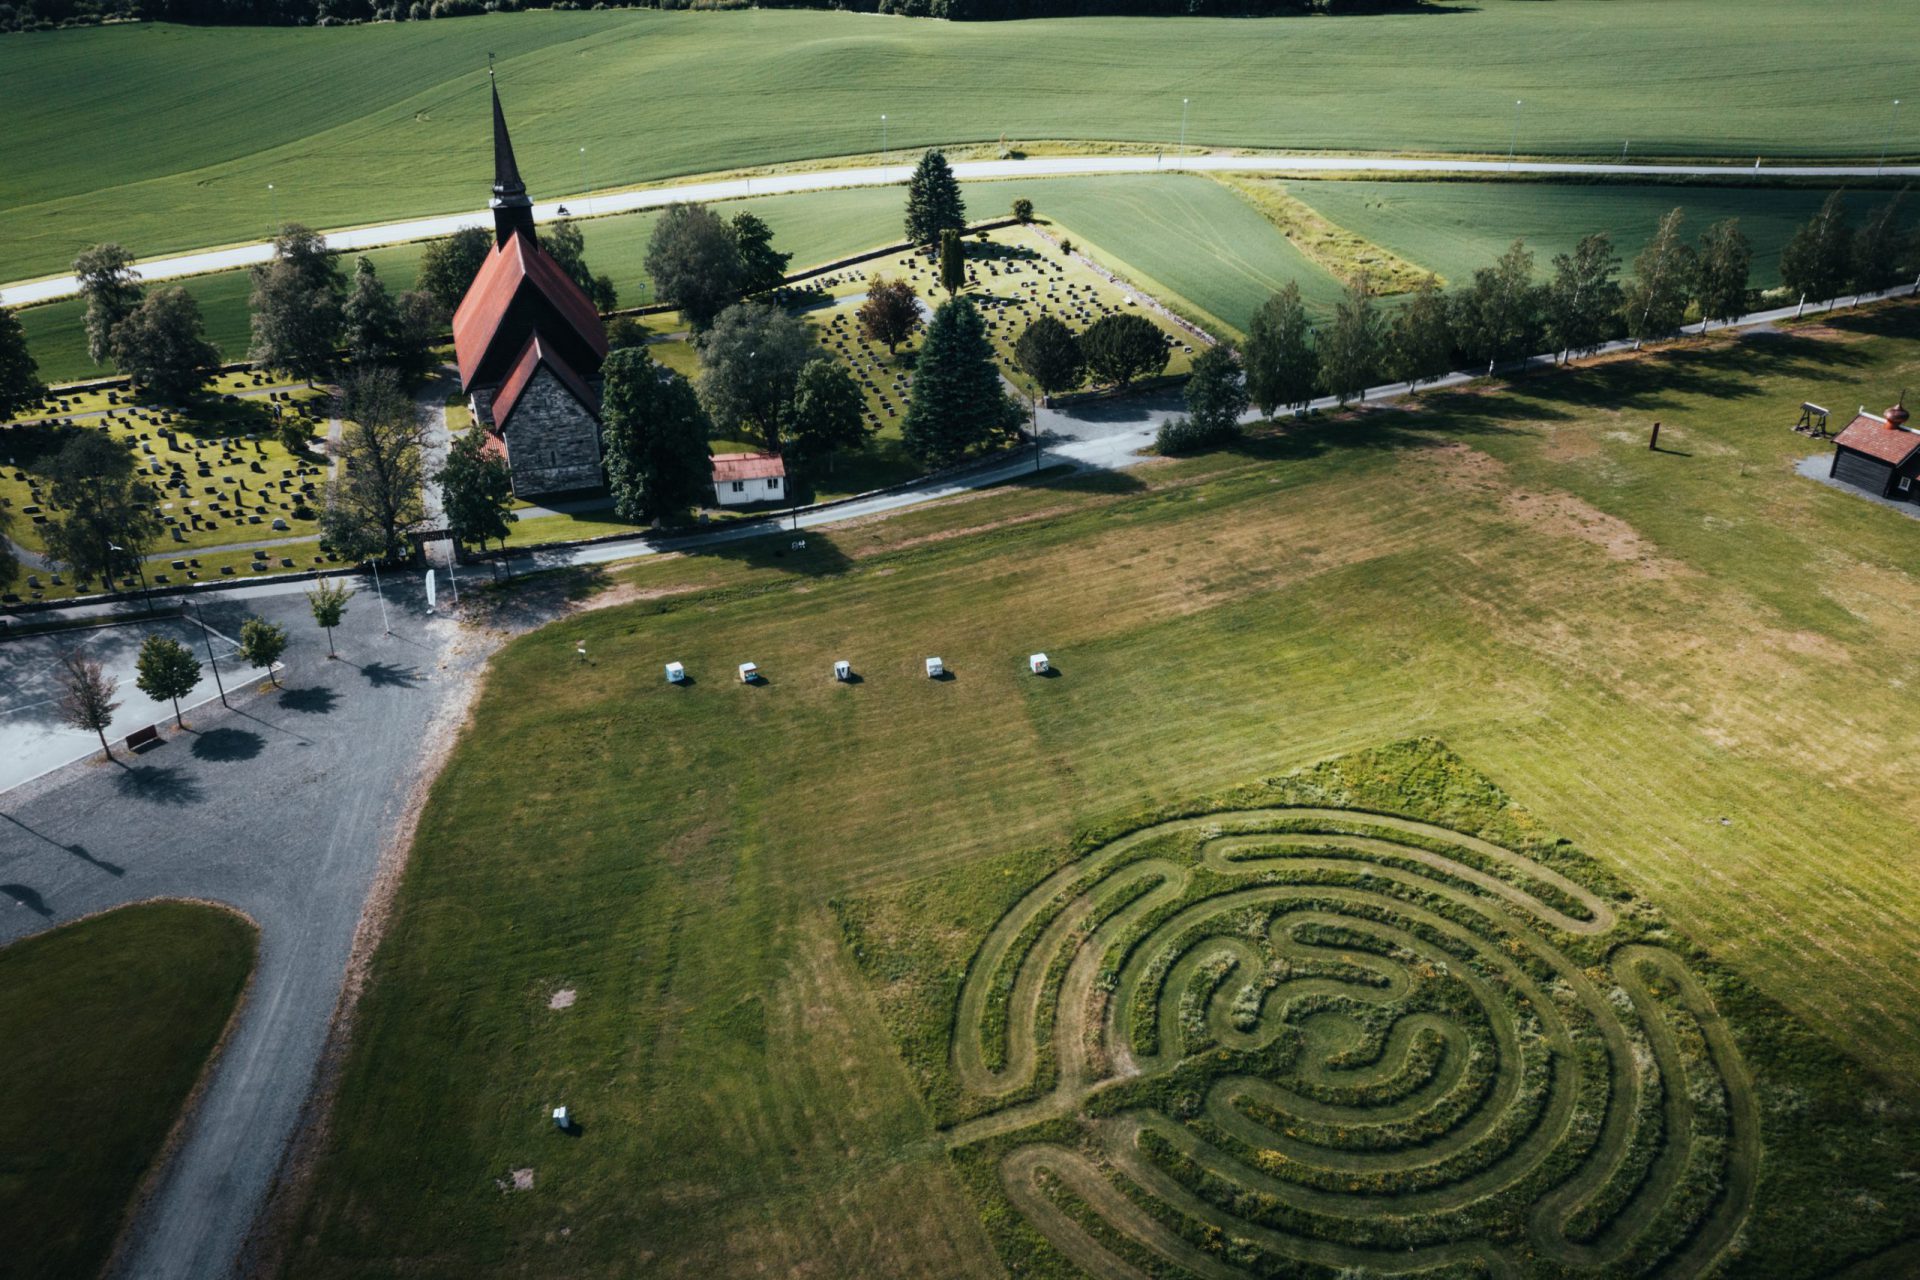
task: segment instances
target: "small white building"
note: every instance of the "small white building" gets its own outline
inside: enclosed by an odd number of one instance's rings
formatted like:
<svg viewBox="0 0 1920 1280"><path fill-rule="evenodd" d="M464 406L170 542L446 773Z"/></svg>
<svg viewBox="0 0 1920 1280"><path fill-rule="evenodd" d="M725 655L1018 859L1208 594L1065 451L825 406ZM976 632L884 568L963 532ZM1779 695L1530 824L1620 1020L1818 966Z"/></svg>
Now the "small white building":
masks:
<svg viewBox="0 0 1920 1280"><path fill-rule="evenodd" d="M712 479L716 502L723 507L737 507L756 503L785 501L787 496L784 461L777 452L717 454L712 457Z"/></svg>

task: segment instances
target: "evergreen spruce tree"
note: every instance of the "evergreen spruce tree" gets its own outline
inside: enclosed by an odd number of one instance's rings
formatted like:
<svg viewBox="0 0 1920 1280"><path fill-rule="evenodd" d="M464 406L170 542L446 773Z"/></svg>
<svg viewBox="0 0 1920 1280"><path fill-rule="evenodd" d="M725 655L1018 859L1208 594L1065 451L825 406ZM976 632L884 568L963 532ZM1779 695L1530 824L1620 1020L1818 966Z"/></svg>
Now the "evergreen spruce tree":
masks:
<svg viewBox="0 0 1920 1280"><path fill-rule="evenodd" d="M31 354L25 332L14 309L0 307L0 422L9 419L40 400L47 390L39 375L37 363Z"/></svg>
<svg viewBox="0 0 1920 1280"><path fill-rule="evenodd" d="M949 295L958 294L965 284L966 278L964 247L959 232L950 228L942 231L940 238L940 268L942 285Z"/></svg>
<svg viewBox="0 0 1920 1280"><path fill-rule="evenodd" d="M905 227L906 240L915 246L930 247L939 244L941 233L946 230L965 231L965 208L958 183L943 153L937 150L930 150L924 154L908 182Z"/></svg>
<svg viewBox="0 0 1920 1280"><path fill-rule="evenodd" d="M941 305L928 326L916 363L910 403L901 432L909 452L929 469L953 464L970 451L1016 435L1022 414L1003 389L981 315L970 299L958 296Z"/></svg>

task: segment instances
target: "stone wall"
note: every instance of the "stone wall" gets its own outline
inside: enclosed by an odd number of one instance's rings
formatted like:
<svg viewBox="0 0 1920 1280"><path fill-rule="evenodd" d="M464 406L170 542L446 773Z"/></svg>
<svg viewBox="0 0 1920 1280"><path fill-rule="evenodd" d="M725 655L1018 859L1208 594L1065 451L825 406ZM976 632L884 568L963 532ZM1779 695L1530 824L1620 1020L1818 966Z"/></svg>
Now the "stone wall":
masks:
<svg viewBox="0 0 1920 1280"><path fill-rule="evenodd" d="M549 368L539 367L511 413L505 435L515 494L522 497L599 488L605 484L601 464L599 424Z"/></svg>

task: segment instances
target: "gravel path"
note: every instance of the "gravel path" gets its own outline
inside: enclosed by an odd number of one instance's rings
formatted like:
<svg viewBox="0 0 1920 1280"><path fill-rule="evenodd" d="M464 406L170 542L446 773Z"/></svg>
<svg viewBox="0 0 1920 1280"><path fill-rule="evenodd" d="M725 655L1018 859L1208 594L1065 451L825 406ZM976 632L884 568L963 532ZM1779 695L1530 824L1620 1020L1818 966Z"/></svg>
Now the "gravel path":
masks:
<svg viewBox="0 0 1920 1280"><path fill-rule="evenodd" d="M1619 177L1771 176L1845 179L1880 176L1920 177L1920 166L1830 165L1665 164L1473 160L1352 155L1141 155L1047 156L1019 160L958 162L952 167L960 180L1153 172L1399 173L1441 176L1505 173ZM576 203L590 198L596 217L683 202L904 183L914 166L903 164L799 172L569 196ZM492 226L490 212L476 211L326 232L328 245L340 252L444 236L469 226ZM142 261L137 266L143 280L159 280L254 265L269 260L271 244L258 243ZM69 296L77 289L69 274L0 287L0 305L17 306ZM536 221L555 220L562 201L535 204Z"/></svg>

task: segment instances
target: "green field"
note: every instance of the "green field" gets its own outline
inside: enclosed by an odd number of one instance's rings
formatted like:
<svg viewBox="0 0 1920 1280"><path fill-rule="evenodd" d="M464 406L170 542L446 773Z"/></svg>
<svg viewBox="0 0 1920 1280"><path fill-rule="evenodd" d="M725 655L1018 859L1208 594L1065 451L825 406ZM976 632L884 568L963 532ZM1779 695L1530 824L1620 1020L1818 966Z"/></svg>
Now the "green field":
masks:
<svg viewBox="0 0 1920 1280"><path fill-rule="evenodd" d="M1570 252L1581 237L1601 230L1610 234L1627 270L1664 215L1677 206L1686 210L1685 234L1693 241L1714 221L1737 216L1754 249L1752 284L1760 289L1779 286L1779 253L1795 230L1815 213L1829 194L1826 190L1511 182L1491 183L1314 182L1288 181L1280 184L1332 221L1435 272L1451 283L1465 282L1476 269L1491 265L1516 237L1527 240L1543 278L1555 253ZM1891 192L1853 192L1847 204L1856 226L1893 196Z"/></svg>
<svg viewBox="0 0 1920 1280"><path fill-rule="evenodd" d="M144 256L256 238L283 218L331 227L481 207L487 186L485 55L495 51L522 170L545 195L750 165L880 151L882 112L895 154L930 144L998 139L1110 139L1176 146L1183 98L1190 99L1187 134L1192 145L1504 153L1513 134L1513 100L1525 99L1517 142L1521 152L1615 155L1628 137L1639 154L1878 156L1890 99L1920 77L1920 45L1887 38L1911 17L1904 0L1811 4L1795 0L1484 0L1423 15L1248 21L1103 18L972 24L818 12L534 12L455 21L305 30L131 26L29 35L0 44L0 74L11 104L7 180L0 201L0 280L62 271L80 246L116 238ZM1894 150L1920 151L1920 118L1908 112Z"/></svg>
<svg viewBox="0 0 1920 1280"><path fill-rule="evenodd" d="M1754 1119L1762 1141L1737 1274L1813 1277L1919 1230L1913 1128L1920 1099L1920 991L1908 955L1920 918L1920 775L1906 690L1920 680L1920 523L1797 477L1791 464L1818 446L1786 430L1801 402L1885 404L1920 373L1920 308L1906 303L1785 335L1705 343L1263 434L1226 453L970 496L880 521L649 562L613 576L627 602L540 630L506 647L432 796L358 1024L314 1197L293 1229L287 1276L827 1274L952 1277L1045 1258L1058 1225L1132 1213L1066 1163L1019 1165L1029 1196L1010 1210L949 1092L938 1085L969 960L1042 881L1138 825L1255 802L1395 811L1490 840L1510 855L1395 833L1367 884L1380 893L1432 851L1451 859L1427 902L1452 917L1479 891L1545 902L1564 917L1599 921L1593 891L1620 923L1565 934L1525 901L1460 953L1463 982L1486 953L1522 958L1548 994L1474 997L1596 1027L1617 1070L1623 1034L1687 1084L1621 1108L1638 1136L1622 1141L1595 1085L1577 1086L1573 1134L1622 1160L1548 1219L1609 1254L1613 1221L1645 1226L1638 1185L1672 1198L1661 1239L1727 1240L1700 1178L1739 1194ZM1363 1063L1377 1021L1307 1019L1310 1042ZM1437 772L1353 756L1419 735L1454 752ZM1277 781L1338 756L1344 784ZM1452 1053L1440 1032L1403 1048L1430 1065ZM1682 964L1614 949L1595 973L1606 939L1660 948ZM565 1102L583 1122L576 1136L555 1133L546 1109ZM1096 1140L1048 1121L1021 1142ZM1446 1231L1533 1229L1494 1213ZM1591 1039L1558 1061L1594 1080ZM1062 674L1030 677L1024 656L1044 650ZM675 690L659 671L680 660L698 683ZM750 689L731 676L748 659L769 679ZM864 681L837 686L827 672L842 657ZM923 678L928 654L945 657L952 681ZM1190 1186L1194 1171L1141 1147ZM1670 453L1644 447L1652 417Z"/></svg>
<svg viewBox="0 0 1920 1280"><path fill-rule="evenodd" d="M23 1276L96 1275L123 1224L129 1203L221 1037L253 969L257 933L250 923L230 910L165 901L127 907L0 948L0 1042L6 1045L7 1070L0 1074L0 1222L7 1223L3 1274Z"/></svg>
<svg viewBox="0 0 1920 1280"><path fill-rule="evenodd" d="M1289 280L1298 283L1309 306L1318 313L1328 313L1344 288L1329 272L1304 257L1271 222L1227 187L1209 179L1187 175L1104 177L995 184L1035 200L1037 215L1058 222L1102 258L1172 305L1183 305L1210 331L1244 331L1254 311Z"/></svg>

